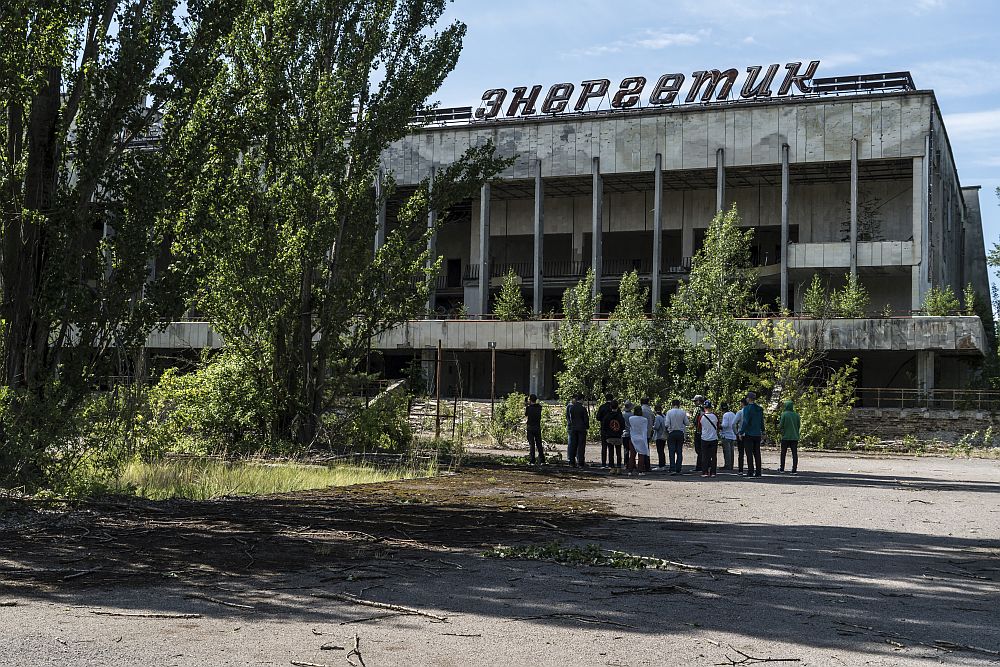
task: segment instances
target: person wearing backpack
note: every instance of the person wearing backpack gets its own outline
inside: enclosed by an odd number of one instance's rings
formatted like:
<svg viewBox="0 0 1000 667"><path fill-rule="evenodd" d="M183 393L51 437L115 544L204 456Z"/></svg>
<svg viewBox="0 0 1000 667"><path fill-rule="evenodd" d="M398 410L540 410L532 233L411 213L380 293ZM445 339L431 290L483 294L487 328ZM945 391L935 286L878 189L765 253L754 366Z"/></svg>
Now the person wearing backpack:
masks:
<svg viewBox="0 0 1000 667"><path fill-rule="evenodd" d="M568 457L571 467L586 468L585 454L587 433L589 425L589 413L583 402L584 394L577 394L568 409L569 425L568 423L569 437Z"/></svg>
<svg viewBox="0 0 1000 667"><path fill-rule="evenodd" d="M601 467L605 469L609 467L614 467L614 460L611 448L605 437L603 427L601 433ZM611 410L614 402L614 396L609 393L605 395L605 402L598 407L596 414L597 422L603 425L607 413Z"/></svg>
<svg viewBox="0 0 1000 667"><path fill-rule="evenodd" d="M798 445L800 437L801 421L800 415L794 409L792 400L785 400L784 408L779 418L779 430L781 434L781 451L779 472L785 472L786 452L790 448L792 452L792 465L791 474L797 474L798 452Z"/></svg>
<svg viewBox="0 0 1000 667"><path fill-rule="evenodd" d="M616 400L612 399L607 403L608 409L604 410L601 422L601 437L607 443L608 453L608 461L613 473L622 467L622 433L625 427L625 419Z"/></svg>
<svg viewBox="0 0 1000 667"><path fill-rule="evenodd" d="M695 411L693 420L694 424L694 437L693 441L696 457L695 472L699 472L703 470L703 457L701 449L702 436L701 433L701 419L703 412L703 404L706 398L699 394L692 399L695 406Z"/></svg>
<svg viewBox="0 0 1000 667"><path fill-rule="evenodd" d="M702 471L702 477L714 477L717 473L717 461L719 438L721 423L719 416L714 412L712 402L707 399L703 405L704 411L701 417L701 426L702 434L701 438L703 466Z"/></svg>

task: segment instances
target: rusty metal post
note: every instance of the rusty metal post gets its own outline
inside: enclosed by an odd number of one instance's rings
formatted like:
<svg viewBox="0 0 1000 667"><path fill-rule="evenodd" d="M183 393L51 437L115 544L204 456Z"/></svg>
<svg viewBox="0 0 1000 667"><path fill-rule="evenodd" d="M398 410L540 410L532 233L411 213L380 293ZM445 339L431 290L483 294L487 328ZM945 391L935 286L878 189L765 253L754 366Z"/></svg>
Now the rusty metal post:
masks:
<svg viewBox="0 0 1000 667"><path fill-rule="evenodd" d="M725 152L723 148L719 148L716 153L717 163L717 173L716 212L719 213L723 212L725 208Z"/></svg>
<svg viewBox="0 0 1000 667"><path fill-rule="evenodd" d="M480 253L479 264L479 316L486 316L489 312L490 280L490 263L489 259L490 249L490 222L491 190L489 182L482 184L480 199L479 249Z"/></svg>
<svg viewBox="0 0 1000 667"><path fill-rule="evenodd" d="M436 441L440 436L441 414L441 379L442 357L442 342L440 338L437 343L436 366L436 378L435 382L436 398L436 412L435 435Z"/></svg>
<svg viewBox="0 0 1000 667"><path fill-rule="evenodd" d="M494 419L495 400L496 374L496 342L491 340L488 344L491 354L491 421Z"/></svg>
<svg viewBox="0 0 1000 667"><path fill-rule="evenodd" d="M543 300L543 274L544 252L544 187L542 179L542 165L541 160L536 160L535 171L534 229L533 299L533 310L536 315L542 314Z"/></svg>
<svg viewBox="0 0 1000 667"><path fill-rule="evenodd" d="M603 185L600 169L600 157L594 157L592 161L592 268L594 276L594 281L592 292L595 297L601 293L602 271L602 251ZM600 310L600 304L596 304L596 308Z"/></svg>

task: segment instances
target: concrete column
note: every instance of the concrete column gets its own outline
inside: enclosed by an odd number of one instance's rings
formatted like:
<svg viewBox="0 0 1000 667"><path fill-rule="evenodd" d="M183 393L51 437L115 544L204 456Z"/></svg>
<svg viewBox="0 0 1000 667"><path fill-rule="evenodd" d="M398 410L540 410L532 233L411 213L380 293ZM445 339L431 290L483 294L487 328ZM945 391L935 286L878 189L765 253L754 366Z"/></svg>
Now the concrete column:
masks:
<svg viewBox="0 0 1000 667"><path fill-rule="evenodd" d="M534 254L533 277L533 310L536 315L542 313L543 293L544 232L544 194L542 176L542 167L541 160L536 160L535 182L534 219Z"/></svg>
<svg viewBox="0 0 1000 667"><path fill-rule="evenodd" d="M849 234L850 248L850 272L851 276L857 277L857 264L858 250L857 246L858 240L857 216L858 202L858 142L856 138L851 138L850 163L850 230Z"/></svg>
<svg viewBox="0 0 1000 667"><path fill-rule="evenodd" d="M662 184L662 155L656 152L654 166L654 197L653 220L653 249L651 279L651 296L652 308L655 313L661 299L661 280L660 276L662 252L662 201L663 197Z"/></svg>
<svg viewBox="0 0 1000 667"><path fill-rule="evenodd" d="M922 308L926 290L925 272L928 260L928 246L929 242L926 231L926 220L928 216L928 160L926 156L913 158L912 179L912 209L913 213L912 232L915 264L911 268L911 309L915 311ZM929 149L925 146L925 151Z"/></svg>
<svg viewBox="0 0 1000 667"><path fill-rule="evenodd" d="M780 307L784 310L789 309L788 286L789 213L790 166L789 161L789 144L782 144L781 151L781 211L780 215L781 221L780 290Z"/></svg>
<svg viewBox="0 0 1000 667"><path fill-rule="evenodd" d="M529 354L529 393L533 393L542 398L549 396L549 380L551 365L551 358L552 352L548 350L544 350L532 349Z"/></svg>
<svg viewBox="0 0 1000 667"><path fill-rule="evenodd" d="M437 235L436 229L437 223L437 215L432 206L428 211L427 226L429 234L427 242L427 248L428 252L427 265L428 270L436 261L437 257L436 245ZM431 278L431 284L426 305L426 312L431 315L435 310L437 277L435 276ZM433 192L434 172L432 169L429 184L429 189L431 193Z"/></svg>
<svg viewBox="0 0 1000 667"><path fill-rule="evenodd" d="M480 203L479 250L479 315L486 315L489 311L490 277L490 263L489 259L490 247L490 216L491 198L490 183L484 183L481 188Z"/></svg>
<svg viewBox="0 0 1000 667"><path fill-rule="evenodd" d="M719 148L716 153L717 171L717 193L716 212L722 212L725 208L725 171L724 148Z"/></svg>
<svg viewBox="0 0 1000 667"><path fill-rule="evenodd" d="M433 396L436 390L436 374L437 352L436 348L423 348L421 351L421 369L427 391L429 395Z"/></svg>
<svg viewBox="0 0 1000 667"><path fill-rule="evenodd" d="M935 353L931 350L919 350L917 353L917 390L929 392L935 389L934 375L935 373Z"/></svg>
<svg viewBox="0 0 1000 667"><path fill-rule="evenodd" d="M929 257L931 249L931 242L929 226L930 210L930 178L932 147L931 143L932 138L930 133L925 138L924 156L922 161L921 180L921 236L922 242L920 248L921 255L920 268L920 293L921 305L928 289L933 281L933 277L930 273L930 266Z"/></svg>
<svg viewBox="0 0 1000 667"><path fill-rule="evenodd" d="M593 197L592 212L592 267L594 274L593 294L596 296L601 290L602 268L602 246L603 242L602 235L603 207L603 183L600 171L600 162L599 157L594 157L592 164L592 174L593 178L592 193Z"/></svg>
<svg viewBox="0 0 1000 667"><path fill-rule="evenodd" d="M374 190L377 208L376 221L376 230L374 244L375 252L385 244L386 236L386 202L383 196L383 189L382 184L384 176L383 170L380 168L376 176L374 183Z"/></svg>

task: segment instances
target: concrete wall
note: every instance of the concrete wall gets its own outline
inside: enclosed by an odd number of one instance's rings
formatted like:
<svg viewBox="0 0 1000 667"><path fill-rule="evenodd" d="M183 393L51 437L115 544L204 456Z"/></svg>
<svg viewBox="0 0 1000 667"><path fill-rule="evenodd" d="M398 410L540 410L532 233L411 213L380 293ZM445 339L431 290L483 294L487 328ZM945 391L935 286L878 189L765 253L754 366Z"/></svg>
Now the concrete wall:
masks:
<svg viewBox="0 0 1000 667"><path fill-rule="evenodd" d="M779 163L781 144L789 143L792 163L849 160L851 138L859 139L859 160L923 156L924 138L929 129L932 92L914 92L838 99L786 98L769 103L737 104L723 108L668 107L620 114L532 118L486 124L421 129L388 147L382 162L401 185L415 184L428 176L433 167L451 163L471 146L483 145L492 138L500 155L516 157L514 164L501 175L511 179L529 179L536 160L542 160L543 177L590 175L593 157L599 157L603 173L618 174L652 171L655 153L662 153L664 170L713 169L717 148L725 149L727 166L746 166Z"/></svg>

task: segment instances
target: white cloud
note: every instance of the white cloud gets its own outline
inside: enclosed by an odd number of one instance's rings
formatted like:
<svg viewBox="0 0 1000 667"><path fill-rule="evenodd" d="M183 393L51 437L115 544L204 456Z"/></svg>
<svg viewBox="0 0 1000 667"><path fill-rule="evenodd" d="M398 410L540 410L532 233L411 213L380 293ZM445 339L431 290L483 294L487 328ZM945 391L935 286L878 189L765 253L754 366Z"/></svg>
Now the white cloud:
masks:
<svg viewBox="0 0 1000 667"><path fill-rule="evenodd" d="M914 64L910 68L918 88L932 88L942 97L967 97L1000 91L1000 79L988 75L1000 70L1000 62L968 58L954 58Z"/></svg>
<svg viewBox="0 0 1000 667"><path fill-rule="evenodd" d="M684 46L698 44L709 34L707 30L700 30L696 32L686 32L657 34L650 31L648 37L637 41L636 45L642 48L656 50L672 46Z"/></svg>
<svg viewBox="0 0 1000 667"><path fill-rule="evenodd" d="M1000 108L982 111L945 114L944 124L947 129L949 137L954 141L980 140L990 138L1000 138Z"/></svg>
<svg viewBox="0 0 1000 667"><path fill-rule="evenodd" d="M914 6L914 10L919 13L922 13L944 8L947 4L947 0L917 0Z"/></svg>
<svg viewBox="0 0 1000 667"><path fill-rule="evenodd" d="M757 40L752 36L747 36L741 40L743 44L748 45L752 45L757 43Z"/></svg>
<svg viewBox="0 0 1000 667"><path fill-rule="evenodd" d="M700 43L711 34L707 28L695 31L689 32L662 32L647 30L641 38L632 41L616 40L605 44L575 49L563 55L574 56L584 56L588 57L599 56L637 49L646 50L659 50L676 46L690 46Z"/></svg>

